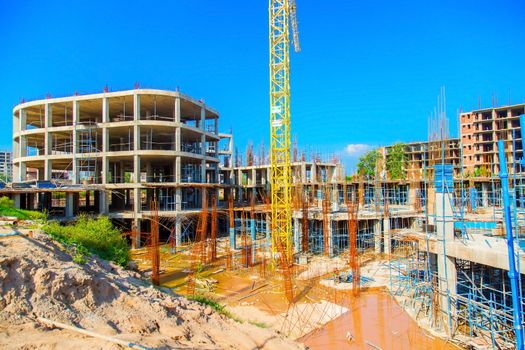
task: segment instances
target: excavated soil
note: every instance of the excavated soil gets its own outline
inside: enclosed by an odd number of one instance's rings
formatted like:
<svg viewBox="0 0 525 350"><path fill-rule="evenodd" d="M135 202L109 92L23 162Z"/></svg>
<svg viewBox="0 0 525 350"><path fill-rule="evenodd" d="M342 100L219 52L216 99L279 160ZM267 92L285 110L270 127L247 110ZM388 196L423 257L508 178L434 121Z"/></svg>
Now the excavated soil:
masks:
<svg viewBox="0 0 525 350"><path fill-rule="evenodd" d="M46 235L36 233L33 238L19 236L0 239L0 349L121 349L120 345L67 330L51 327L38 321L38 316L155 349L304 349L303 345L292 341L277 332L250 324L237 322L217 313L211 308L189 300L166 289L159 290L152 287L137 273L93 257L84 265L75 264L69 254Z"/></svg>

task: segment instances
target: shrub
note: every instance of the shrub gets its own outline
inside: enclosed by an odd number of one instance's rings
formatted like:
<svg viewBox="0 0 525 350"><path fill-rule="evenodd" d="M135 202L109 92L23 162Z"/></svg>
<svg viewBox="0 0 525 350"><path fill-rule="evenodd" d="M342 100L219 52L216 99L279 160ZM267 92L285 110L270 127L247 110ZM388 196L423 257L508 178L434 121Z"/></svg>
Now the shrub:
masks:
<svg viewBox="0 0 525 350"><path fill-rule="evenodd" d="M76 250L74 256L74 260L82 261L87 253L91 253L96 255L103 259L112 261L122 266L126 266L129 260L129 248L126 240L122 235L119 229L116 228L107 217L102 216L95 219L81 216L75 224L63 226L56 222L49 222L44 227L44 231L62 243L76 245Z"/></svg>
<svg viewBox="0 0 525 350"><path fill-rule="evenodd" d="M241 320L228 311L225 307L216 301L203 295L197 295L189 297L189 299L197 302L201 304L209 306L217 312L239 323L243 323L242 320Z"/></svg>
<svg viewBox="0 0 525 350"><path fill-rule="evenodd" d="M44 220L46 217L45 213L34 211L19 209L15 208L13 200L7 197L3 196L4 197L0 197L0 216L9 217L15 217L22 220Z"/></svg>

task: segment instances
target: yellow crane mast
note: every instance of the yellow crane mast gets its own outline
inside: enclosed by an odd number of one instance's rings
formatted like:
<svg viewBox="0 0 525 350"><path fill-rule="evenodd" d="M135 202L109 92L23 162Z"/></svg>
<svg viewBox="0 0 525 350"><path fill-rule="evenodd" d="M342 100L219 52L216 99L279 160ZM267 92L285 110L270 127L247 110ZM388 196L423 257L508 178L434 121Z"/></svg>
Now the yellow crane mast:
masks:
<svg viewBox="0 0 525 350"><path fill-rule="evenodd" d="M286 254L287 261L291 261L292 247L292 215L290 147L290 129L291 125L290 118L290 42L289 21L292 27L294 48L297 53L300 49L298 37L295 0L269 0L269 9L270 81L270 147L271 183L272 245L275 252L280 244Z"/></svg>

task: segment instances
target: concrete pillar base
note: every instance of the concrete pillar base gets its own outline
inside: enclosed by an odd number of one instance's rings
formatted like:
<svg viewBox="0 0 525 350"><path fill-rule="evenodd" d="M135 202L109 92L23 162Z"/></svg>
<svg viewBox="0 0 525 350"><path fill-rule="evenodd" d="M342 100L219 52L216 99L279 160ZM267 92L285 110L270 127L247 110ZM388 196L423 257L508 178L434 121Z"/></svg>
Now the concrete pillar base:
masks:
<svg viewBox="0 0 525 350"><path fill-rule="evenodd" d="M381 228L381 222L380 220L376 220L374 223L374 250L376 254L380 254L382 250L381 247L381 239L382 235Z"/></svg>
<svg viewBox="0 0 525 350"><path fill-rule="evenodd" d="M66 203L65 214L66 218L72 218L74 215L74 198L73 193L67 193L66 196Z"/></svg>

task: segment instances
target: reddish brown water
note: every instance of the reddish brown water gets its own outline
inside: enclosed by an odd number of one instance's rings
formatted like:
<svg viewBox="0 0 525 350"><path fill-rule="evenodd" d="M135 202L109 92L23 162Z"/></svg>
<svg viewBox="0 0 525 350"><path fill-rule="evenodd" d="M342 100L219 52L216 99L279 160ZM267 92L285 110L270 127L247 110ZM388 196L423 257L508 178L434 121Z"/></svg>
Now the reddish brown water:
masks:
<svg viewBox="0 0 525 350"><path fill-rule="evenodd" d="M457 347L438 338L433 337L420 328L386 291L379 290L363 292L357 297L353 297L351 292L336 291L331 289L321 288L316 282L311 289L308 284L300 286L300 290L306 288L309 296L316 300L324 299L348 308L350 311L325 325L320 329L298 339L312 349L328 350L361 349L383 350L396 349L434 349L457 350ZM214 266L200 273L200 278L213 278L218 282L213 293L224 304L236 304L245 296L251 294L255 287L269 286L259 291L254 298L242 299L255 303L258 308L272 314L279 314L286 311L287 307L286 300L280 287L282 282L269 277L263 280L253 280L251 276L257 274L253 271L225 271L218 273L211 273L218 270L220 266ZM174 260L161 277L162 285L169 287L182 294L186 292L186 273L182 271L188 264L187 259L182 257ZM351 340L346 339L350 334Z"/></svg>
<svg viewBox="0 0 525 350"><path fill-rule="evenodd" d="M328 323L321 329L311 333L299 339L311 349L319 349L323 350L334 349L340 350L345 349L380 349L385 350L392 349L452 349L457 350L457 347L442 340L429 335L422 330L395 301L387 292L363 292L358 298L348 297L345 302L350 311L335 320ZM348 334L352 339L347 341Z"/></svg>

